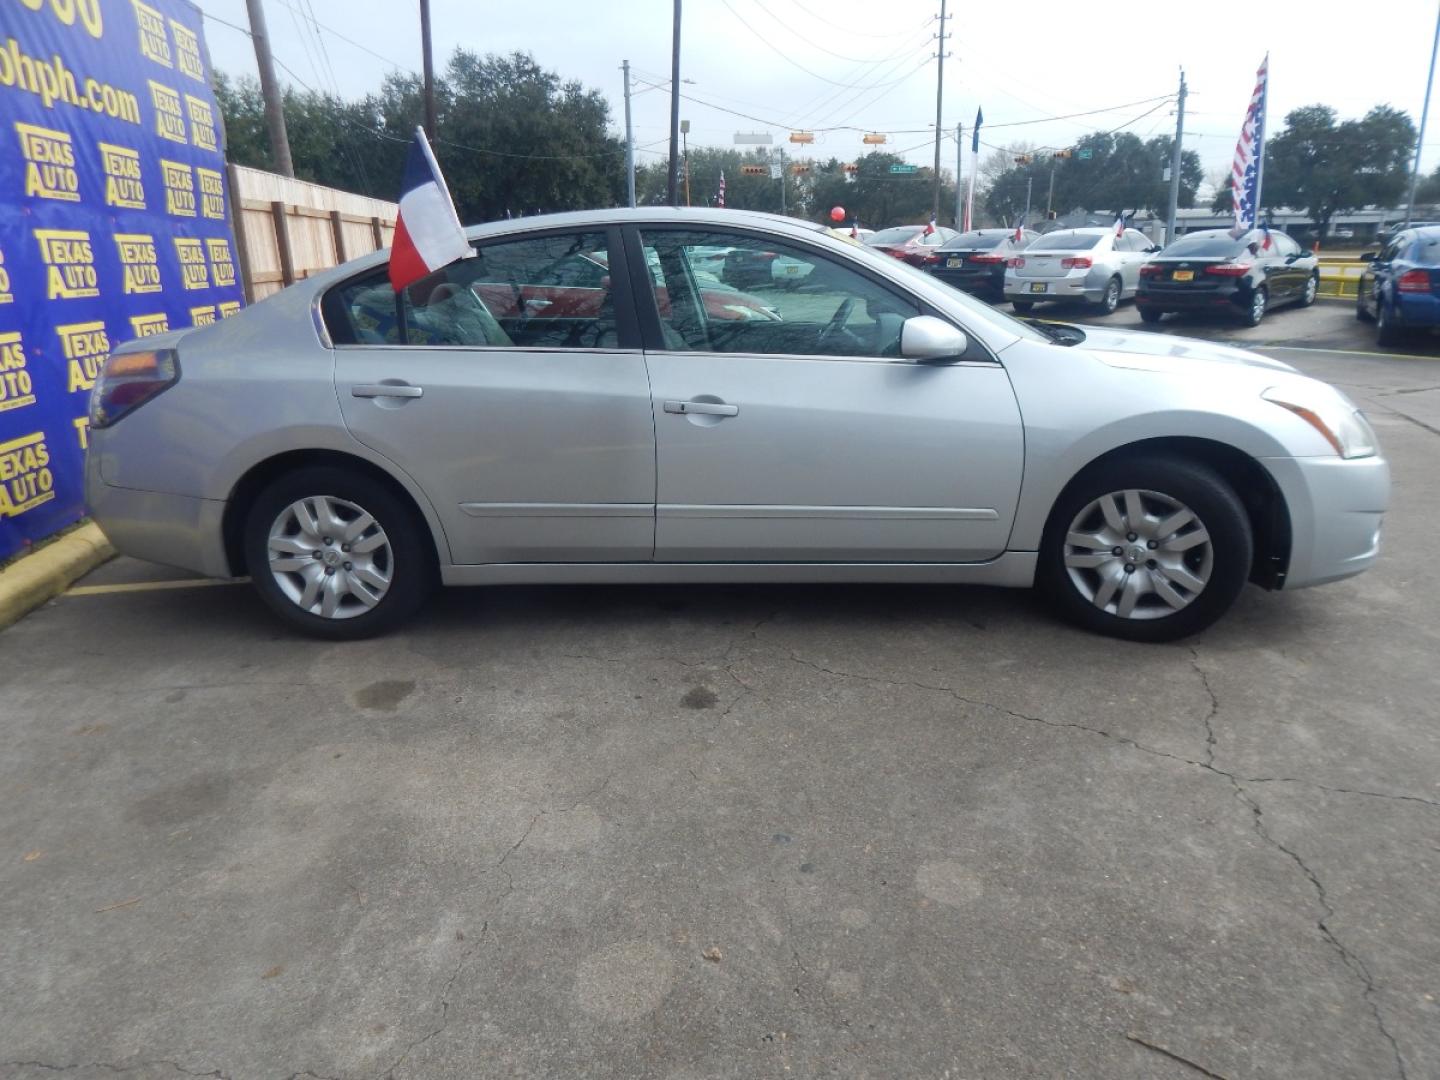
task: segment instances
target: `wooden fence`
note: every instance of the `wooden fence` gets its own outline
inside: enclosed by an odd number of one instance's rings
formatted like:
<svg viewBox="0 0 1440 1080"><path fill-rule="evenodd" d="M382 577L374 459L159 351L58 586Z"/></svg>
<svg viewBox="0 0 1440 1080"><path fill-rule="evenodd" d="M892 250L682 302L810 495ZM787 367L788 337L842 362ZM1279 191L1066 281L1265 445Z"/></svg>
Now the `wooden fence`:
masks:
<svg viewBox="0 0 1440 1080"><path fill-rule="evenodd" d="M252 303L314 273L391 244L398 205L230 163L227 170L240 271L246 300Z"/></svg>

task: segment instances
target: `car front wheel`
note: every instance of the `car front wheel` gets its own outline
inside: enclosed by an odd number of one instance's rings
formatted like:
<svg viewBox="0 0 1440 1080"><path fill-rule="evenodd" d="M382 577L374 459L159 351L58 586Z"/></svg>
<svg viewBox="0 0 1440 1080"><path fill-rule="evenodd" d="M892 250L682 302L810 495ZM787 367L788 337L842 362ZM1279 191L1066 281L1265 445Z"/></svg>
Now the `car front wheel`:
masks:
<svg viewBox="0 0 1440 1080"><path fill-rule="evenodd" d="M1268 302L1268 293L1263 287L1254 289L1251 293L1242 316L1245 325L1252 327L1258 327L1265 316Z"/></svg>
<svg viewBox="0 0 1440 1080"><path fill-rule="evenodd" d="M1401 340L1401 332L1386 304L1384 298L1377 298L1375 317L1377 344L1384 346L1391 346L1399 344Z"/></svg>
<svg viewBox="0 0 1440 1080"><path fill-rule="evenodd" d="M1224 479L1205 465L1176 458L1113 460L1087 470L1069 486L1054 507L1043 539L1037 578L1065 616L1084 627L1110 636L1145 642L1165 642L1188 636L1212 624L1231 607L1248 579L1253 555L1253 534L1243 505Z"/></svg>
<svg viewBox="0 0 1440 1080"><path fill-rule="evenodd" d="M1314 304L1318 295L1319 275L1317 271L1308 278L1301 295L1300 307L1308 307Z"/></svg>
<svg viewBox="0 0 1440 1080"><path fill-rule="evenodd" d="M393 628L415 613L431 589L432 575L424 534L412 511L385 485L361 473L333 467L310 467L280 477L261 493L251 508L245 525L244 550L251 580L268 606L289 624L310 635L333 640L347 640L373 636Z"/></svg>

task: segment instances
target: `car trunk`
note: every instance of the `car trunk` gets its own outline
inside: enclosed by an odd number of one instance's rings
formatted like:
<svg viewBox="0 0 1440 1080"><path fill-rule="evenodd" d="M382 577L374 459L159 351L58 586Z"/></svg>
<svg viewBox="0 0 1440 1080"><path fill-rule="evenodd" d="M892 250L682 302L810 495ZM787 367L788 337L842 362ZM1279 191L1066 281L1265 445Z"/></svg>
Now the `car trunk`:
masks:
<svg viewBox="0 0 1440 1080"><path fill-rule="evenodd" d="M1146 265L1157 267L1158 272L1142 276L1141 281L1146 291L1156 293L1175 291L1216 291L1226 284L1233 284L1240 275L1230 276L1207 273L1207 268L1223 264L1234 264L1231 258L1212 257L1208 258L1165 258L1153 259Z"/></svg>
<svg viewBox="0 0 1440 1080"><path fill-rule="evenodd" d="M1064 277L1070 273L1070 268L1063 265L1064 261L1080 257L1093 258L1092 251L1057 251L1023 252L1020 256L1024 261L1024 265L1016 270L1017 276L1024 279L1037 278L1053 278Z"/></svg>

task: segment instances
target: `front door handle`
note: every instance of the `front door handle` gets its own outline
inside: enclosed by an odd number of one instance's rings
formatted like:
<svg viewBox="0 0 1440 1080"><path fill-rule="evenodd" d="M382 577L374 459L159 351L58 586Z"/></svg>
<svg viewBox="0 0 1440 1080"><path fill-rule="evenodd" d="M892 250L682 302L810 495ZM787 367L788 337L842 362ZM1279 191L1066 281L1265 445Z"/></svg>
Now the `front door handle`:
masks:
<svg viewBox="0 0 1440 1080"><path fill-rule="evenodd" d="M735 405L702 401L685 401L670 399L664 401L663 408L666 413L685 415L707 415L723 417L732 417L738 415L739 408Z"/></svg>
<svg viewBox="0 0 1440 1080"><path fill-rule="evenodd" d="M423 396L423 387L401 384L380 383L351 385L351 396L358 398L376 398L383 397L406 398L419 398Z"/></svg>

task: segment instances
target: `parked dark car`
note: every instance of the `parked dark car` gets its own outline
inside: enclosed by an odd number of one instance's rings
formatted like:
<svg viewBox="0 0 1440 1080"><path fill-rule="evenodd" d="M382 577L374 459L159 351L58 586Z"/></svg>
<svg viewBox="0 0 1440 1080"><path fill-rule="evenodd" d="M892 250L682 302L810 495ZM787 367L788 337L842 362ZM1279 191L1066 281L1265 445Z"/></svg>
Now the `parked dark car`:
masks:
<svg viewBox="0 0 1440 1080"><path fill-rule="evenodd" d="M1030 230L1023 230L1020 240L1015 238L1015 229L993 228L968 231L958 235L942 246L922 256L921 267L946 284L994 302L1003 302L1005 269L1009 257L1029 246L1041 234Z"/></svg>
<svg viewBox="0 0 1440 1080"><path fill-rule="evenodd" d="M925 225L908 225L893 227L879 231L864 241L866 245L913 265L920 266L922 259L957 236L956 230L940 227L931 230Z"/></svg>
<svg viewBox="0 0 1440 1080"><path fill-rule="evenodd" d="M1376 321L1377 341L1383 345L1395 344L1408 329L1440 325L1440 227L1428 226L1401 231L1386 244L1379 254L1369 259L1358 283L1356 316L1363 321Z"/></svg>
<svg viewBox="0 0 1440 1080"><path fill-rule="evenodd" d="M1258 326L1269 309L1286 303L1313 304L1319 288L1318 257L1281 231L1257 229L1238 235L1231 230L1216 229L1193 232L1178 238L1141 268L1136 303L1144 322L1156 323L1165 312L1226 309L1233 311L1249 326Z"/></svg>

